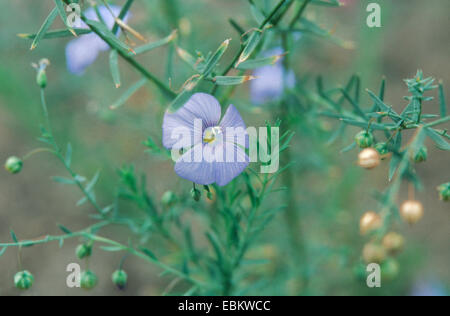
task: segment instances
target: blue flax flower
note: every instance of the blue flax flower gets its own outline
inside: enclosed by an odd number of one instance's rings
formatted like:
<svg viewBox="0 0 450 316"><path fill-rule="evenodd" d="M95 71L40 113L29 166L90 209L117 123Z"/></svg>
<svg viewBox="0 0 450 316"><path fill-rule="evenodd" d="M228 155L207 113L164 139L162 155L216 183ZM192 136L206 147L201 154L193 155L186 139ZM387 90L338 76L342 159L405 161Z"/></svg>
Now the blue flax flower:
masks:
<svg viewBox="0 0 450 316"><path fill-rule="evenodd" d="M66 53L67 67L70 72L77 75L82 75L88 66L90 66L97 58L100 52L106 51L110 48L108 44L102 40L99 36L94 33L83 35L76 39L70 41L66 47ZM100 6L99 8L100 15L109 29L112 29L115 22L113 17L108 9L104 6ZM90 20L99 21L97 14L93 8L90 8L84 12L85 16ZM120 14L121 8L117 6L111 5L110 8L116 18ZM84 22L80 22L82 24L78 27L86 29L89 27ZM124 20L125 21L128 19L129 15L127 15Z"/></svg>
<svg viewBox="0 0 450 316"><path fill-rule="evenodd" d="M174 113L167 112L164 117L163 126L163 144L167 149L171 149L172 153L182 151L178 158L173 157L176 162L175 167L176 174L183 178L198 184L207 185L216 183L220 186L226 185L245 170L249 163L249 158L244 150L248 145L248 137L244 121L235 107L230 104L221 121L221 106L214 96L202 93L197 93L190 98L185 105Z"/></svg>
<svg viewBox="0 0 450 316"><path fill-rule="evenodd" d="M267 102L276 101L280 99L284 92L285 88L293 88L295 85L295 73L291 70L287 71L282 64L282 57L273 65L264 66L254 70L253 74L257 79L250 81L250 91L252 102L257 105L261 105ZM268 57L277 55L281 55L284 53L282 48L275 48L264 53L262 57Z"/></svg>

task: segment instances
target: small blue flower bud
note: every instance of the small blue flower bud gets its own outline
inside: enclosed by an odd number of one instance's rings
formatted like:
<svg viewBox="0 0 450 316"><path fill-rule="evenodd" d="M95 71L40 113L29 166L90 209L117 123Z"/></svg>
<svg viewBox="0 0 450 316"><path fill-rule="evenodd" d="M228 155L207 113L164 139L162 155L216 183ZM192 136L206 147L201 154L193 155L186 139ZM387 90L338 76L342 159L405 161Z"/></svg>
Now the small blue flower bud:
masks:
<svg viewBox="0 0 450 316"><path fill-rule="evenodd" d="M357 144L360 148L367 148L372 146L374 142L374 138L372 134L372 133L366 131L362 131L355 136L355 140Z"/></svg>
<svg viewBox="0 0 450 316"><path fill-rule="evenodd" d="M81 277L81 288L88 290L94 289L98 282L98 279L95 273L89 270L87 271L82 272Z"/></svg>
<svg viewBox="0 0 450 316"><path fill-rule="evenodd" d="M28 271L22 271L17 273L14 277L14 283L16 288L22 290L27 290L31 288L34 282L34 278L32 274Z"/></svg>
<svg viewBox="0 0 450 316"><path fill-rule="evenodd" d="M23 161L19 158L14 156L9 158L8 158L5 164L5 169L9 172L13 174L15 174L19 173L22 169L23 165Z"/></svg>
<svg viewBox="0 0 450 316"><path fill-rule="evenodd" d="M112 275L112 280L115 285L121 290L123 290L127 285L128 277L127 273L123 270L116 270Z"/></svg>
<svg viewBox="0 0 450 316"><path fill-rule="evenodd" d="M428 151L426 147L424 146L423 145L415 155L414 157L414 161L417 163L425 162L427 159L428 155Z"/></svg>

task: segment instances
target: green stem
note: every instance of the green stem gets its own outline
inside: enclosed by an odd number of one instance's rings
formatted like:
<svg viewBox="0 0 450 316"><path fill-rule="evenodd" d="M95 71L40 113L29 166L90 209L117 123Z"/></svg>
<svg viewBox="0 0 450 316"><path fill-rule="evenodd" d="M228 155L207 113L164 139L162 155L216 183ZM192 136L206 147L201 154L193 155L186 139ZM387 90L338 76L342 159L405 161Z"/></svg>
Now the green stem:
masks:
<svg viewBox="0 0 450 316"><path fill-rule="evenodd" d="M271 12L261 24L259 27L260 30L264 29L264 28L268 23L272 21L273 18L280 9L287 1L288 0L281 0L278 4ZM233 68L239 59L245 48L245 46L241 45L240 49L231 62L222 73L221 76L226 76ZM212 90L211 94L215 94L216 93L219 86L215 85ZM276 26L277 22L279 21L275 22L273 26Z"/></svg>
<svg viewBox="0 0 450 316"><path fill-rule="evenodd" d="M300 19L307 7L311 0L304 0L303 4L302 5L299 9L296 14L292 20L290 24L289 29L293 29L295 26L295 25Z"/></svg>
<svg viewBox="0 0 450 316"><path fill-rule="evenodd" d="M71 176L75 183L88 200L100 214L103 214L102 209L97 203L94 199L91 194L88 193L82 184L79 180L76 173L72 170L69 164L68 164L54 138L52 131L47 105L45 97L45 89L41 87L41 101L44 113L46 120L46 127L48 130L48 137L54 149L52 152L62 163Z"/></svg>
<svg viewBox="0 0 450 316"><path fill-rule="evenodd" d="M178 95L174 92L165 84L150 72L147 70L133 58L122 52L122 51L118 50L119 55L134 68L150 81L154 83L161 91L164 95L166 97L171 100L175 98ZM98 30L95 27L91 26L87 23L88 19L83 14L81 18L89 27L89 28L109 45L113 49L115 48L106 37ZM67 5L71 2L68 0L63 0Z"/></svg>

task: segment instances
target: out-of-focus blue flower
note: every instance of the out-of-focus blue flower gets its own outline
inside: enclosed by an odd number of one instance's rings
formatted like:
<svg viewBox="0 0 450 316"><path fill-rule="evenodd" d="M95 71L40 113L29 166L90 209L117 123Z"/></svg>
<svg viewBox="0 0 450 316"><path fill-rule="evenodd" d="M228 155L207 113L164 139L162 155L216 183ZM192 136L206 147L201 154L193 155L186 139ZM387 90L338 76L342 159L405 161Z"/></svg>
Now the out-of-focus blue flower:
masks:
<svg viewBox="0 0 450 316"><path fill-rule="evenodd" d="M221 107L216 98L209 94L197 93L191 97L185 105L174 113L165 113L163 127L163 145L168 149L185 149L185 153L176 161L175 172L181 177L198 184L207 185L215 183L221 186L226 185L245 170L249 163L249 158L245 152L248 142L245 123L237 110L233 105L229 106L221 121ZM181 141L180 133L183 129L189 135ZM233 128L238 136L230 132Z"/></svg>
<svg viewBox="0 0 450 316"><path fill-rule="evenodd" d="M256 69L253 74L257 79L250 81L250 90L252 102L257 105L260 105L272 101L276 101L280 99L284 92L285 88L293 88L296 82L295 75L292 70L287 70L283 67L282 58L276 62L277 63ZM277 55L281 55L284 53L282 48L276 48L264 53L262 57L268 57Z"/></svg>
<svg viewBox="0 0 450 316"><path fill-rule="evenodd" d="M435 281L429 280L421 280L417 282L416 282L413 287L411 292L411 296L425 297L446 296L447 294L445 289L441 283Z"/></svg>
<svg viewBox="0 0 450 316"><path fill-rule="evenodd" d="M71 73L79 75L83 74L86 68L94 62L98 56L100 52L109 50L109 45L105 42L97 35L93 33L83 35L76 39L70 41L66 47L66 56L68 69ZM104 6L100 6L98 9L103 20L109 29L112 29L115 22L113 17L108 9ZM97 14L93 8L90 8L84 12L85 16L90 20L99 21ZM120 14L121 8L118 6L111 5L110 8L116 17ZM87 29L88 27L83 21L79 27ZM129 18L128 13L124 20L125 21Z"/></svg>

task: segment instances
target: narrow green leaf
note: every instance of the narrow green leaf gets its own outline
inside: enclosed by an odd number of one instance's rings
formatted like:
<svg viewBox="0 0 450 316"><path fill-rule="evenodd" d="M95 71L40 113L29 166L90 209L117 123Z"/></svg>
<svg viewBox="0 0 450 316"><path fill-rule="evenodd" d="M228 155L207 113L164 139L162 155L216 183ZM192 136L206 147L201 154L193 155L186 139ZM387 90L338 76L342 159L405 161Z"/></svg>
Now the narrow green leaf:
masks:
<svg viewBox="0 0 450 316"><path fill-rule="evenodd" d="M217 50L207 62L205 68L203 72L203 75L205 78L209 76L214 70L220 60L229 46L230 40L231 39L227 39L221 44Z"/></svg>
<svg viewBox="0 0 450 316"><path fill-rule="evenodd" d="M114 49L112 49L110 53L110 59L109 57L110 65L110 69L113 80L114 83L116 88L119 88L121 85L120 71L119 67L118 56L118 51Z"/></svg>
<svg viewBox="0 0 450 316"><path fill-rule="evenodd" d="M430 139L434 142L439 149L447 151L450 151L450 144L441 136L434 130L432 128L426 127L425 129L426 133Z"/></svg>
<svg viewBox="0 0 450 316"><path fill-rule="evenodd" d="M105 40L114 48L120 50L124 53L127 54L130 52L134 52L133 49L123 42L116 37L105 25L100 22L87 19L84 19L85 23L92 27L101 33Z"/></svg>
<svg viewBox="0 0 450 316"><path fill-rule="evenodd" d="M243 70L247 70L254 69L269 65L273 65L279 61L283 56L284 55L278 55L274 56L263 58L248 60L238 65L237 69Z"/></svg>
<svg viewBox="0 0 450 316"><path fill-rule="evenodd" d="M235 66L235 68L239 67L240 64L248 60L251 56L260 42L262 38L262 31L258 30L255 30L251 35L244 49L237 62Z"/></svg>
<svg viewBox="0 0 450 316"><path fill-rule="evenodd" d="M55 176L56 177L52 177L52 180L58 183L63 184L67 184L71 185L76 184L76 181L73 179L63 177Z"/></svg>
<svg viewBox="0 0 450 316"><path fill-rule="evenodd" d="M71 37L74 35L69 30L63 29L65 30L57 30L49 31L44 35L43 35L41 39L51 39L58 38ZM18 37L26 39L35 39L37 36L37 34L21 33L16 35L18 36ZM77 36L92 33L92 31L88 29L73 29L73 30Z"/></svg>
<svg viewBox="0 0 450 316"><path fill-rule="evenodd" d="M157 261L158 260L156 256L153 252L146 248L141 247L140 250L149 257L152 258L152 259Z"/></svg>
<svg viewBox="0 0 450 316"><path fill-rule="evenodd" d="M100 175L100 171L97 171L93 178L92 179L87 185L85 189L87 192L91 192L94 187L98 181Z"/></svg>
<svg viewBox="0 0 450 316"><path fill-rule="evenodd" d="M143 78L131 86L114 104L109 107L113 110L116 109L124 105L129 99L134 94L147 83L147 79Z"/></svg>
<svg viewBox="0 0 450 316"><path fill-rule="evenodd" d="M121 20L123 20L129 11L134 1L135 0L127 0L127 1L123 7L122 8L120 13L119 14L118 18ZM116 23L115 23L112 29L112 32L113 34L117 34L119 29L119 25Z"/></svg>
<svg viewBox="0 0 450 316"><path fill-rule="evenodd" d="M108 252L119 252L124 250L124 248L119 246L101 246L100 249L101 249Z"/></svg>
<svg viewBox="0 0 450 316"><path fill-rule="evenodd" d="M343 89L341 89L341 91L343 95L352 106L357 114L364 119L367 120L367 117L363 110L362 110L357 102L351 98L347 92Z"/></svg>
<svg viewBox="0 0 450 316"><path fill-rule="evenodd" d="M340 153L345 153L350 151L356 148L357 144L354 142L340 151L342 152Z"/></svg>
<svg viewBox="0 0 450 316"><path fill-rule="evenodd" d="M72 159L72 151L73 153L71 143L68 143L67 146L65 158L65 162L68 167L72 166L71 165Z"/></svg>
<svg viewBox="0 0 450 316"><path fill-rule="evenodd" d="M62 21L67 28L69 32L75 36L76 36L76 34L73 29L68 23L68 20L64 5L63 0L54 0L55 4Z"/></svg>
<svg viewBox="0 0 450 316"><path fill-rule="evenodd" d="M69 235L73 233L69 230L69 229L64 226L60 224L58 224L58 228L64 233Z"/></svg>
<svg viewBox="0 0 450 316"><path fill-rule="evenodd" d="M15 243L18 243L19 242L17 237L14 231L12 229L10 232L12 239Z"/></svg>
<svg viewBox="0 0 450 316"><path fill-rule="evenodd" d="M33 41L30 49L33 50L37 47L40 41L45 35L46 34L48 29L50 28L58 14L58 9L55 7L50 13L42 25L36 36Z"/></svg>
<svg viewBox="0 0 450 316"><path fill-rule="evenodd" d="M447 111L446 102L445 98L443 85L441 81L439 84L439 95L440 113L441 117L443 118L447 116Z"/></svg>
<svg viewBox="0 0 450 316"><path fill-rule="evenodd" d="M390 164L389 171L389 181L392 181L393 178L402 160L401 156L394 154L392 157Z"/></svg>
<svg viewBox="0 0 450 316"><path fill-rule="evenodd" d="M6 252L7 248L8 247L3 247L0 251L0 257Z"/></svg>
<svg viewBox="0 0 450 316"><path fill-rule="evenodd" d="M217 76L212 79L212 81L216 84L222 86L239 85L244 83L248 81L256 79L256 77L250 76Z"/></svg>
<svg viewBox="0 0 450 316"><path fill-rule="evenodd" d="M177 35L177 31L175 30L168 36L158 41L152 42L138 47L134 49L137 55L145 53L168 44L172 42L176 39ZM134 56L136 54L131 54L128 55Z"/></svg>

